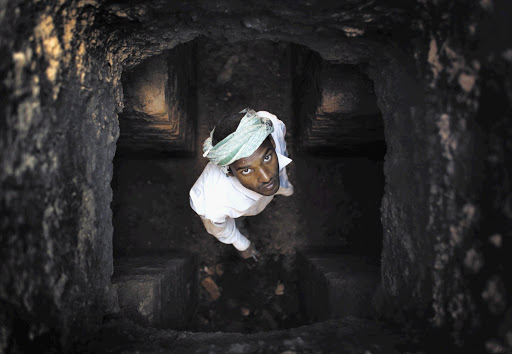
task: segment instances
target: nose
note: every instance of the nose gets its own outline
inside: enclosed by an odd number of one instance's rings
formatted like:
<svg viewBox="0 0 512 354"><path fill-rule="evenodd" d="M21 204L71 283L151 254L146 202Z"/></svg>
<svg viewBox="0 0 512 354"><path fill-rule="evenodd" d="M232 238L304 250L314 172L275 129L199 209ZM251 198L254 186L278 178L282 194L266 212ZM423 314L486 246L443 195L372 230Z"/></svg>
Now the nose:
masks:
<svg viewBox="0 0 512 354"><path fill-rule="evenodd" d="M258 181L260 183L266 183L270 182L271 178L271 173L264 168L261 168L260 171Z"/></svg>

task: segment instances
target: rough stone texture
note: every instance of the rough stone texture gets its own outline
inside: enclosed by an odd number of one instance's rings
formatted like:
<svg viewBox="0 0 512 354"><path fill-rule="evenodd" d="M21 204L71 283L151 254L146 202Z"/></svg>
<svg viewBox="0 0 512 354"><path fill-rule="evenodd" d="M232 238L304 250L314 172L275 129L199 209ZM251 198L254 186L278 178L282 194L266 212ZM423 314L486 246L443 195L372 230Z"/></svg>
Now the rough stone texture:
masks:
<svg viewBox="0 0 512 354"><path fill-rule="evenodd" d="M111 281L116 292L121 313L129 319L140 325L159 328L183 329L187 327L197 303L197 292L196 267L190 256L178 255L170 255L166 257L136 257L116 259L115 264L115 271Z"/></svg>
<svg viewBox="0 0 512 354"><path fill-rule="evenodd" d="M355 2L343 9L314 12L308 16L299 15L306 5L302 3L293 9L284 12L282 5L269 11L265 4L242 9L222 3L216 6L199 5L182 16L185 30L181 33L159 33L159 41L153 45L132 47L119 42L119 48L132 48L119 55L128 59L127 65L135 65L138 60L175 44L179 38L186 41L201 32L230 41L259 38L298 43L318 52L325 61L348 64L368 63L367 74L373 82L383 120L387 149L384 167L386 185L382 208L384 247L382 255L383 292L394 306L409 315L414 314L431 326L449 334L457 343L471 346L473 341L480 345L484 337L471 334L485 332L504 345L510 325L502 311L483 327L481 319L490 311L486 302L509 298L496 280L501 275L483 274L473 277L465 264L466 254L473 249L485 259L493 258L494 252L485 253L479 233L494 217L495 213L501 214L505 225L509 224L508 202L494 190L491 203L483 199L484 176L489 174L498 180L494 185L509 186L509 176L486 168L488 159L483 153L489 146L506 152L505 137L510 123L479 135L477 120L482 80L495 80L481 76L480 70L500 65L498 82L507 87L510 64L509 42L488 41L499 33L510 33L510 25L503 16L512 12L506 1L485 1L472 3L443 1L437 3L407 2L413 9L406 22L399 12L383 8L386 13L379 21L403 21L399 26L382 28L379 35L370 29L359 31L358 21L364 22L364 15L359 12L357 18L350 17L349 13L360 5L370 12L370 27L375 24L372 7ZM158 19L147 12L135 12L133 7L126 7L127 18L151 26ZM498 158L498 171L506 170L507 162ZM504 274L508 268L496 266L494 273ZM508 107L510 100L508 96L500 101L502 107ZM201 17L207 11L215 12L217 16ZM505 257L490 263L504 263ZM343 19L346 23L338 25L333 22ZM165 45L161 38L169 38ZM508 187L504 187L504 193L508 195ZM331 20L325 19L328 12ZM502 229L497 234L506 234ZM482 239L493 236L493 232ZM151 38L149 31L144 34Z"/></svg>
<svg viewBox="0 0 512 354"><path fill-rule="evenodd" d="M122 108L121 72L151 57L202 35L231 42L259 39L297 43L318 52L323 59L338 64L368 63L367 74L372 81L383 118L387 150L384 166L386 185L382 208L384 236L382 259L383 292L393 308L415 315L459 344L494 352L510 349L510 267L506 261L510 253L511 196L510 177L510 96L511 46L509 42L511 5L506 0L464 1L345 1L301 1L297 3L264 1L237 4L225 1L172 2L157 0L147 2L75 1L38 2L6 1L0 3L0 51L0 92L2 111L0 143L1 271L0 349L28 349L45 345L56 347L67 342L71 333L98 325L109 300L109 277L112 271L111 242L110 181L115 142L118 134L116 113Z"/></svg>
<svg viewBox="0 0 512 354"><path fill-rule="evenodd" d="M123 81L125 109L120 117L120 137L117 145L119 152L125 154L140 151L155 151L165 153L192 152L195 146L196 98L194 43L187 43L158 56L150 58L131 70L123 74Z"/></svg>
<svg viewBox="0 0 512 354"><path fill-rule="evenodd" d="M354 65L332 64L321 59L319 55L302 47L294 46L295 64L294 94L296 103L296 114L300 122L299 139L301 149L349 155L375 156L381 158L385 152L385 146L382 117L376 103L376 98L373 88L373 84L359 67L364 67L364 63L358 66Z"/></svg>
<svg viewBox="0 0 512 354"><path fill-rule="evenodd" d="M300 297L310 322L320 321L335 318L339 318L349 315L360 317L374 317L377 313L374 300L377 295L380 284L380 269L370 262L361 257L331 253L308 252L300 255L298 268L300 283Z"/></svg>
<svg viewBox="0 0 512 354"><path fill-rule="evenodd" d="M118 137L116 87L119 77L112 65L112 54L105 50L104 37L90 26L95 21L94 3L66 2L64 8L56 1L37 2L10 1L0 3L0 97L1 105L0 140L0 352L10 351L57 350L67 345L77 333L97 327L111 303L110 277L112 273L112 214L109 206L112 196L110 185L115 144Z"/></svg>
<svg viewBox="0 0 512 354"><path fill-rule="evenodd" d="M417 346L406 339L395 329L376 321L360 319L350 316L342 319L327 321L288 330L263 332L251 334L231 333L201 333L181 332L143 328L126 321L110 321L98 335L87 338L75 348L75 352L98 352L162 352L185 353L361 353L393 353L416 352Z"/></svg>
<svg viewBox="0 0 512 354"><path fill-rule="evenodd" d="M496 280L511 270L502 254L488 246L488 238L495 234L501 235L510 223L504 196L511 193L508 187L498 191L492 185L508 186L510 180L501 171L511 163L502 157L495 167L490 162L496 151L508 151L503 139L510 131L510 118L504 126L504 116L510 116L510 96L493 99L493 106L482 110L482 88L510 82L510 60L505 59L510 43L498 41L494 34L510 32L510 23L496 14L511 13L511 6L499 1L475 3L474 7L462 3L419 4L420 18L415 19L413 27L418 34L412 41L410 56L414 57L417 69L416 82L420 83L423 94L419 102L410 95L414 86L399 75L399 64L372 69L379 105L384 114L386 140L388 147L384 169L387 183L382 206L382 219L385 232L382 259L383 289L390 295L397 306L430 321L430 325L450 335L456 343L484 351L484 343L493 338L503 347L507 346L504 335L510 330L510 321L505 315L505 308L510 308L510 298ZM503 299L502 310L490 316L489 309L495 298ZM495 79L480 74L498 66L501 74ZM376 75L382 75L390 80L379 80ZM491 289L492 296L485 296L487 289ZM403 101L413 103L408 108Z"/></svg>
<svg viewBox="0 0 512 354"><path fill-rule="evenodd" d="M129 71L123 73L123 77L124 109L123 111L124 115L140 115L148 120L152 118L157 122L161 123L169 120L169 115L166 96L168 89L168 71L166 54L151 57ZM121 132L120 139L123 137L123 132ZM121 144L121 139L117 142Z"/></svg>

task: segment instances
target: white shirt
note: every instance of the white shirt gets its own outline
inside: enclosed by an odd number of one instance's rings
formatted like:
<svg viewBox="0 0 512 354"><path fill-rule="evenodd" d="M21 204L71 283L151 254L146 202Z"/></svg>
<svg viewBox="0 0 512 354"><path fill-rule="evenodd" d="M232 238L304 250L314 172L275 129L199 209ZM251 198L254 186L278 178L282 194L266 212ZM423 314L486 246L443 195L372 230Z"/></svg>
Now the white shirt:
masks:
<svg viewBox="0 0 512 354"><path fill-rule="evenodd" d="M212 234L220 241L226 244L231 244L240 251L246 250L251 243L237 228L234 219L243 216L258 215L270 202L274 196L264 196L246 188L233 176L228 176L221 171L221 167L209 162L190 191L190 204L192 208L201 218L208 233ZM292 160L288 158L285 140L286 129L285 124L274 115L265 111L258 111L258 115L269 118L273 122L274 130L272 136L276 145L275 149L278 160L280 181L280 188L275 195L279 194L287 196L293 194L293 186L289 183L286 171L286 167Z"/></svg>

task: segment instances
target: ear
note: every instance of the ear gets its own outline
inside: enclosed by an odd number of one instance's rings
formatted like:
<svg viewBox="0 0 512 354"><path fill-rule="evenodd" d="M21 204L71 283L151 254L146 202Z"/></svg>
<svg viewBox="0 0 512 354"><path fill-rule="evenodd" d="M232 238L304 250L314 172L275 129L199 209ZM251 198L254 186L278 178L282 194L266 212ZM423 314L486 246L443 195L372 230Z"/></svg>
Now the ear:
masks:
<svg viewBox="0 0 512 354"><path fill-rule="evenodd" d="M228 176L234 177L234 174L232 172L231 167L228 167Z"/></svg>

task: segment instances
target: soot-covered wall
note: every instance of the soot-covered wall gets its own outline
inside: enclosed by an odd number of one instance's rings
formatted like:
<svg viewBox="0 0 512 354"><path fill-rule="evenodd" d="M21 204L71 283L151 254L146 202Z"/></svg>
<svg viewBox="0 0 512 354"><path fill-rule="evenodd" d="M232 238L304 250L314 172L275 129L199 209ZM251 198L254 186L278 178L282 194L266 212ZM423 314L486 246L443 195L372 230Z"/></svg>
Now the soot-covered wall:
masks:
<svg viewBox="0 0 512 354"><path fill-rule="evenodd" d="M396 99L407 98L407 94L399 95L395 80L377 81L381 110L389 112L385 117L385 129L388 151L384 168L387 182L382 208L382 220L385 234L382 261L383 287L390 296L420 317L461 344L484 342L488 351L511 346L510 288L506 280L511 270L504 255L510 251L510 218L508 197L510 181L504 172L511 164L503 154L511 148L505 141L510 138L510 123L503 123L510 116L511 98L497 92L509 92L511 62L510 43L502 35L511 30L506 18L512 10L505 2L482 1L471 6L460 2L420 3L412 27L417 35L405 41L411 44L410 51L405 50L416 65L416 79L423 93L421 101L411 100L406 106ZM468 336L483 330L485 336Z"/></svg>
<svg viewBox="0 0 512 354"><path fill-rule="evenodd" d="M0 348L4 349L45 339L66 342L74 329L96 326L108 305L111 268L111 168L118 131L117 114L122 105L121 72L148 58L201 35L231 41L262 39L298 43L318 52L323 59L339 64L368 63L368 76L372 80L383 120L387 149L384 165L386 184L381 210L384 234L382 258L383 295L398 309L405 309L426 321L427 326L442 329L460 344L482 336L469 336L475 331L484 332L487 350L495 352L511 346L510 288L506 258L510 251L511 197L510 178L511 45L506 36L511 31L509 18L512 10L506 1L352 1L345 4L300 2L293 6L265 1L241 6L224 2L169 2L157 0L142 4L90 1L13 1L0 3L1 53L0 65L2 114L1 127L1 277Z"/></svg>
<svg viewBox="0 0 512 354"><path fill-rule="evenodd" d="M119 74L115 71L113 53L103 50L107 40L95 27L95 2L34 2L10 1L0 3L0 50L2 54L0 61L1 134L0 139L0 207L1 213L0 236L0 351L21 351L67 345L76 333L96 326L110 306L110 277L112 273L112 226L110 209L112 164L118 133L116 87Z"/></svg>

